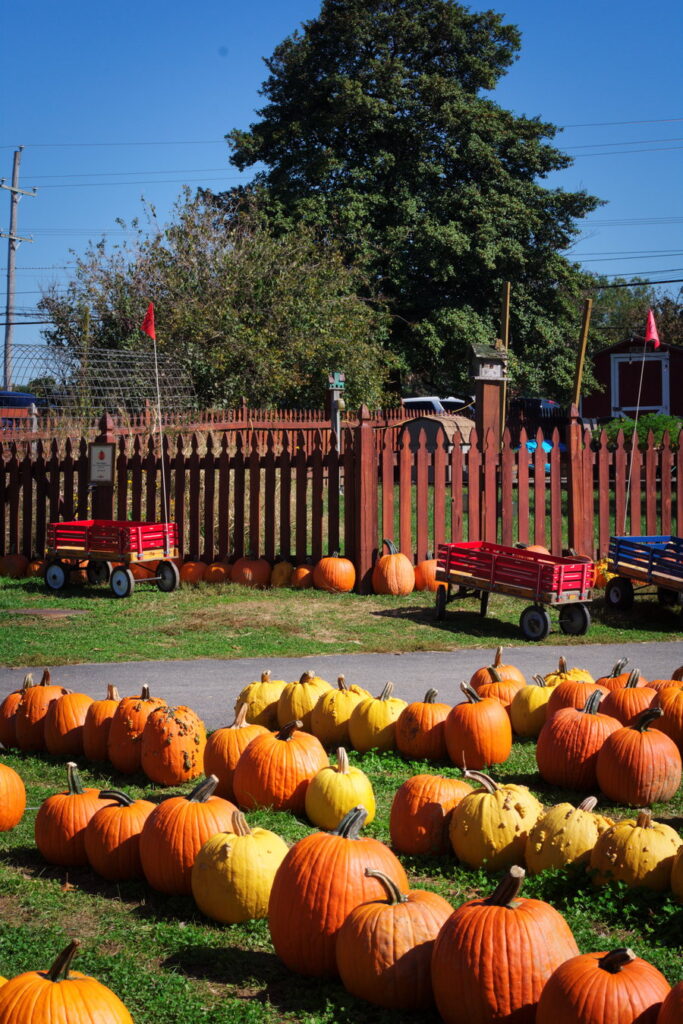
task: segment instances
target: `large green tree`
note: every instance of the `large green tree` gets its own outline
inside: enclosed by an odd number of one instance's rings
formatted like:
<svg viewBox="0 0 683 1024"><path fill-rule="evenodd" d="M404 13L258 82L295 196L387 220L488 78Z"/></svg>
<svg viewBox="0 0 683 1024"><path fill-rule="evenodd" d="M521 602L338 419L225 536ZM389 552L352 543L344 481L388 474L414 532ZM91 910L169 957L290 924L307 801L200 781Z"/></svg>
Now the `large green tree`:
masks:
<svg viewBox="0 0 683 1024"><path fill-rule="evenodd" d="M44 333L49 345L65 346L78 358L86 344L97 347L135 349L150 342L138 329L149 300L155 303L159 349L173 356L181 372L191 375L201 406L231 405L244 396L255 406L322 406L329 370L347 369L349 401L380 405L393 360L383 345L388 320L381 307L367 300L369 282L362 279L357 268L346 266L335 244L320 244L305 224L275 234L255 204L217 207L211 195L183 192L167 227L158 227L154 217L136 227L135 241L110 248L103 242L91 246L76 262L75 273L65 292L50 288L39 304L53 323Z"/></svg>
<svg viewBox="0 0 683 1024"><path fill-rule="evenodd" d="M507 279L513 286L512 321L513 372L520 387L562 396L570 389L580 316L580 296L589 279L561 254L577 235L577 221L599 204L590 194L545 187L540 182L552 172L569 166L571 159L549 143L558 129L537 117L518 116L496 104L489 94L519 54L521 34L494 11L474 12L451 0L323 0L319 15L282 42L266 62L269 74L260 91L266 101L250 129L230 131L231 160L239 169L260 165L253 181L268 194L272 214L284 225L305 221L315 227L319 237L340 239L348 261L362 260L387 299L394 317L390 343L408 372L404 383L449 388L468 382L468 342L492 341L497 336L500 289Z"/></svg>

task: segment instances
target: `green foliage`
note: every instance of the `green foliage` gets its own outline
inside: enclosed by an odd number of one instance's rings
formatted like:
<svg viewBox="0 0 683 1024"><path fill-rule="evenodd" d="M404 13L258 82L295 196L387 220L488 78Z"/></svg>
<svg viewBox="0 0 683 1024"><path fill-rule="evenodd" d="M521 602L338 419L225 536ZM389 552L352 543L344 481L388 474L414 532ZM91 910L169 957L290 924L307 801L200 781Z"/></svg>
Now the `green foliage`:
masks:
<svg viewBox="0 0 683 1024"><path fill-rule="evenodd" d="M649 413L639 416L636 426L636 421L628 417L612 420L604 426L608 440L612 444L616 443L618 432L622 430L626 441L630 442L633 436L633 430L637 428L638 440L640 444L647 444L650 429L653 434L655 444L661 445L664 433L668 432L670 443L677 444L680 431L683 427L683 421L678 417L664 414ZM593 436L598 439L602 431L603 426L594 431Z"/></svg>
<svg viewBox="0 0 683 1024"><path fill-rule="evenodd" d="M299 224L276 236L254 202L217 209L208 195L193 196L186 189L177 203L171 223L163 229L155 223L153 209L146 229L135 222L136 241L108 249L103 240L77 259L75 274L63 296L54 288L38 304L54 323L45 333L48 344L66 346L78 356L84 347L86 310L92 310L88 342L95 347L138 349L149 342L139 329L148 301L155 302L157 338L160 350L169 353L192 378L202 406L232 405L245 396L253 406L322 406L329 370L346 370L348 402L380 405L392 358L382 347L387 322L380 305L368 301L371 289L359 266L348 268L335 244L315 242L312 230Z"/></svg>
<svg viewBox="0 0 683 1024"><path fill-rule="evenodd" d="M520 33L493 11L475 12L449 0L323 0L319 16L279 44L266 63L269 75L261 90L266 102L250 129L229 132L232 161L239 169L262 164L254 182L266 191L273 215L284 227L303 220L315 227L320 238L338 237L349 260L362 260L379 283L394 315L390 344L408 370L406 384L447 392L469 383L469 342L494 340L498 330L500 289L506 280L513 282L511 332L513 380L520 391L565 398L571 389L582 291L592 280L560 254L577 235L576 222L600 203L587 193L544 188L539 182L572 161L550 143L558 129L536 117L517 116L499 106L487 94L519 55Z"/></svg>
<svg viewBox="0 0 683 1024"><path fill-rule="evenodd" d="M654 286L644 281L629 287L617 288L605 287L606 279L598 279L592 315L590 335L590 352L596 352L619 342L644 339L648 308L653 310L660 338L663 343L683 346L683 307L679 299L663 293ZM625 284L627 279L619 278L612 282Z"/></svg>

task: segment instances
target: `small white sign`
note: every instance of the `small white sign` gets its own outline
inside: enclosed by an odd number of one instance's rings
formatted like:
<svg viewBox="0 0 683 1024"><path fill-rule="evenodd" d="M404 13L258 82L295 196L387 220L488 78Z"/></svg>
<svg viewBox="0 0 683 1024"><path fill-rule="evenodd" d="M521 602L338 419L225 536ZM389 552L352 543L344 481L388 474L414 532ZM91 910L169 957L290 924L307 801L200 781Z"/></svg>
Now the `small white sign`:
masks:
<svg viewBox="0 0 683 1024"><path fill-rule="evenodd" d="M114 467L115 443L91 443L89 451L89 484L105 484L114 485Z"/></svg>

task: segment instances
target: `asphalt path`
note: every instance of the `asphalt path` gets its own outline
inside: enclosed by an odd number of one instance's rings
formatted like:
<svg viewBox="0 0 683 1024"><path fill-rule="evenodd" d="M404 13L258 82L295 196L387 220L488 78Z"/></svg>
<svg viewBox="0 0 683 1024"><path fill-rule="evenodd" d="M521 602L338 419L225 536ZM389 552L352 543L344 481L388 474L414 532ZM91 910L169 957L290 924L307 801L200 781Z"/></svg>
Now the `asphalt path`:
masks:
<svg viewBox="0 0 683 1024"><path fill-rule="evenodd" d="M309 668L333 684L339 674L344 674L349 683L357 683L377 694L389 679L395 684L395 694L406 701L419 700L430 686L439 691L439 699L450 704L458 703L461 698L459 683L492 658L493 649L470 648L451 652L418 652L394 654L351 654L290 658L132 662L70 665L51 669L54 681L99 699L105 696L106 683L116 684L122 696L138 693L143 683L149 683L152 694L164 697L169 703L190 705L211 730L231 722L236 697L244 685L258 678L264 670L270 670L273 679L295 680ZM503 661L515 664L530 678L536 672L546 674L555 668L561 655L566 657L570 665L585 668L595 676L608 674L618 657L628 657L630 668L638 667L647 679L669 678L674 669L683 664L683 641L643 643L534 646L506 647ZM40 669L0 668L0 699L20 686L26 671L39 678Z"/></svg>

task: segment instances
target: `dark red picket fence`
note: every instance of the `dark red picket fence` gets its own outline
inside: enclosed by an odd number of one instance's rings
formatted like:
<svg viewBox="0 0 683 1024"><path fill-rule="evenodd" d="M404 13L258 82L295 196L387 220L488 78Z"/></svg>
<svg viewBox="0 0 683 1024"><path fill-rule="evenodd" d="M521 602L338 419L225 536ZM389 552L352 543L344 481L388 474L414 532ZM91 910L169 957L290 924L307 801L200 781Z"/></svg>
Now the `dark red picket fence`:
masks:
<svg viewBox="0 0 683 1024"><path fill-rule="evenodd" d="M423 559L444 540L490 540L508 544L544 544L556 555L569 547L586 554L605 554L611 534L683 534L683 450L678 437L635 447L621 433L613 446L604 434L595 442L574 415L564 432L568 451L560 452L558 431L553 431L551 453L542 450L543 435L538 431L536 452L529 454L524 431L513 448L507 430L499 447L490 433L481 444L474 430L466 443L457 431L450 444L442 431L430 446L423 430L413 442L395 426L378 428L367 409L361 409L356 427L346 427L339 442L316 427L307 446L300 429L272 431L219 430L163 444L167 515L178 524L183 555L211 561L255 552L271 560L281 556L301 562L337 550L353 558L364 587L382 537L390 537L414 562ZM115 437L110 419L100 438L117 440L116 486L88 490L87 439L0 445L0 554L17 551L34 558L44 555L47 523L57 519L115 518L153 521L164 516L160 451L157 437Z"/></svg>

